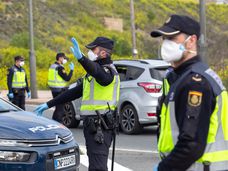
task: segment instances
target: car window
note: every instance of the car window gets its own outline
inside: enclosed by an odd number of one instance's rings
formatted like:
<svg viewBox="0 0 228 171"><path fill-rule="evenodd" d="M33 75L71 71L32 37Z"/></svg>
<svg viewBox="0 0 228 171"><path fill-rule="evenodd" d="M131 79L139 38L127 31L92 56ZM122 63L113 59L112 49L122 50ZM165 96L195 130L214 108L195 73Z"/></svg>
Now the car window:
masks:
<svg viewBox="0 0 228 171"><path fill-rule="evenodd" d="M120 80L121 81L126 81L127 67L128 66L121 66L115 65L116 68L119 74Z"/></svg>
<svg viewBox="0 0 228 171"><path fill-rule="evenodd" d="M163 77L164 78L167 68L168 67L163 67L165 68L150 68L150 73L152 78L155 79L162 81Z"/></svg>
<svg viewBox="0 0 228 171"><path fill-rule="evenodd" d="M127 76L126 80L136 80L144 71L144 69L142 68L130 66L128 66L127 72Z"/></svg>
<svg viewBox="0 0 228 171"><path fill-rule="evenodd" d="M18 109L10 104L4 100L0 98L0 113L3 112L14 111L18 111Z"/></svg>

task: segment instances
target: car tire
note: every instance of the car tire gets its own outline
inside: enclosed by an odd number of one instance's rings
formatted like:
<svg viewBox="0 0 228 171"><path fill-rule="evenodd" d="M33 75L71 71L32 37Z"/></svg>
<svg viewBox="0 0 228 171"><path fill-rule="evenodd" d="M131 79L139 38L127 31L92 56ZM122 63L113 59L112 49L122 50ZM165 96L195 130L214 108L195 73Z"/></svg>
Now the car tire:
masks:
<svg viewBox="0 0 228 171"><path fill-rule="evenodd" d="M140 132L142 127L141 126L138 120L138 115L136 110L133 105L129 104L125 105L122 109L120 113L120 126L122 130L125 134L135 134Z"/></svg>
<svg viewBox="0 0 228 171"><path fill-rule="evenodd" d="M72 103L68 102L69 103L65 103L64 106L64 114L62 118L62 124L67 127L70 128L77 128L79 126L80 122L80 120L77 120L75 117L76 114L74 109Z"/></svg>

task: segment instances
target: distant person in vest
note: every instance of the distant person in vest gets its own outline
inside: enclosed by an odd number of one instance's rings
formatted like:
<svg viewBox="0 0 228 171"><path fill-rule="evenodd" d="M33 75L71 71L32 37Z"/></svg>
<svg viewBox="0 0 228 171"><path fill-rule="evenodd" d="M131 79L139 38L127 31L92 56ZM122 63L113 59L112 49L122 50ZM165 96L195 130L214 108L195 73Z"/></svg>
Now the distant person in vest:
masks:
<svg viewBox="0 0 228 171"><path fill-rule="evenodd" d="M113 50L114 43L111 39L104 37L97 37L94 41L85 46L88 50L88 58L84 56L81 52L78 44L75 38L72 38L72 42L74 46L71 49L75 57L78 61L83 67L87 73L82 82L75 87L67 91L55 98L37 107L35 111L38 115L42 115L43 111L54 106L74 100L82 97L81 112L81 117L83 120L84 135L86 143L87 150L87 154L89 159L89 171L108 171L107 164L109 150L112 140L112 130L106 129L102 126L98 118L96 111L99 111L103 119L105 117L105 113L109 111L109 109L114 110L117 106L119 99L119 89L120 83L118 74L114 65L111 59L112 50ZM109 103L110 108L108 107L107 103Z"/></svg>
<svg viewBox="0 0 228 171"><path fill-rule="evenodd" d="M8 68L7 83L9 92L8 95L10 101L22 109L25 110L25 90L27 93L28 99L29 97L30 99L31 95L29 88L26 74L24 69L22 66L25 64L24 59L22 56L17 56L13 59L15 59L15 63L9 70Z"/></svg>
<svg viewBox="0 0 228 171"><path fill-rule="evenodd" d="M172 65L173 69L168 72L164 80L163 89L163 95L160 101L161 111L158 115L160 122L160 131L158 142L158 149L161 159L160 163L154 167L154 171L228 171L228 98L227 91L223 85L221 80L218 75L203 62L197 48L200 35L200 26L198 22L188 16L176 15L171 15L163 26L151 32L152 37L162 37L161 52L161 57ZM203 59L208 57L202 56Z"/></svg>
<svg viewBox="0 0 228 171"><path fill-rule="evenodd" d="M50 66L48 74L48 86L50 87L52 94L53 98L54 98L63 92L67 89L67 82L70 81L71 77L72 77L74 68L74 64L72 62L69 64L70 70L69 74L67 74L63 65L67 63L68 58L66 57L64 53L57 53L56 58L56 62ZM62 121L63 116L64 112L64 104L61 104L57 105L53 114L52 119L57 121L61 123Z"/></svg>

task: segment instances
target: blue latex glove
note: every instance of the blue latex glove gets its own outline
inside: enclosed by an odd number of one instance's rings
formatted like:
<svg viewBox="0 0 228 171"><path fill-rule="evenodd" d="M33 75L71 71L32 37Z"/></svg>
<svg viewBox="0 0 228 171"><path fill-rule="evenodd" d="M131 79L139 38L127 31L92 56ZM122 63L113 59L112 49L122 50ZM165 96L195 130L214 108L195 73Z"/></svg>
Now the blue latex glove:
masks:
<svg viewBox="0 0 228 171"><path fill-rule="evenodd" d="M27 97L30 98L31 96L31 92L27 92Z"/></svg>
<svg viewBox="0 0 228 171"><path fill-rule="evenodd" d="M9 93L8 96L10 99L14 98L14 94L13 93Z"/></svg>
<svg viewBox="0 0 228 171"><path fill-rule="evenodd" d="M42 116L43 111L47 110L49 108L47 104L48 103L44 103L36 107L37 108L33 111L38 115L36 116Z"/></svg>
<svg viewBox="0 0 228 171"><path fill-rule="evenodd" d="M74 64L72 62L69 64L70 70L74 70Z"/></svg>
<svg viewBox="0 0 228 171"><path fill-rule="evenodd" d="M153 169L153 171L158 171L158 166L154 166Z"/></svg>
<svg viewBox="0 0 228 171"><path fill-rule="evenodd" d="M77 40L73 37L71 40L73 44L73 47L70 47L71 50L77 60L81 59L83 56L79 47Z"/></svg>

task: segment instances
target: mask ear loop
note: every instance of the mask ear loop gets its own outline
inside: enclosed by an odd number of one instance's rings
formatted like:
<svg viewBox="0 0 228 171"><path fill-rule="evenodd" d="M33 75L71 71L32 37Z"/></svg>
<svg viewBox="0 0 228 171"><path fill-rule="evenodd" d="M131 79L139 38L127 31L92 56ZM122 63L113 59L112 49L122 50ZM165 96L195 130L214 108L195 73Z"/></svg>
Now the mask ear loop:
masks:
<svg viewBox="0 0 228 171"><path fill-rule="evenodd" d="M197 52L196 51L188 50L186 48L186 51L193 54L197 54ZM183 44L185 44L191 37L192 36L188 36L188 37L184 42Z"/></svg>
<svg viewBox="0 0 228 171"><path fill-rule="evenodd" d="M158 59L162 59L161 50L162 44L164 39L160 38L162 39L159 39L159 40L158 44L159 42L158 49L158 53L157 51L158 55Z"/></svg>

